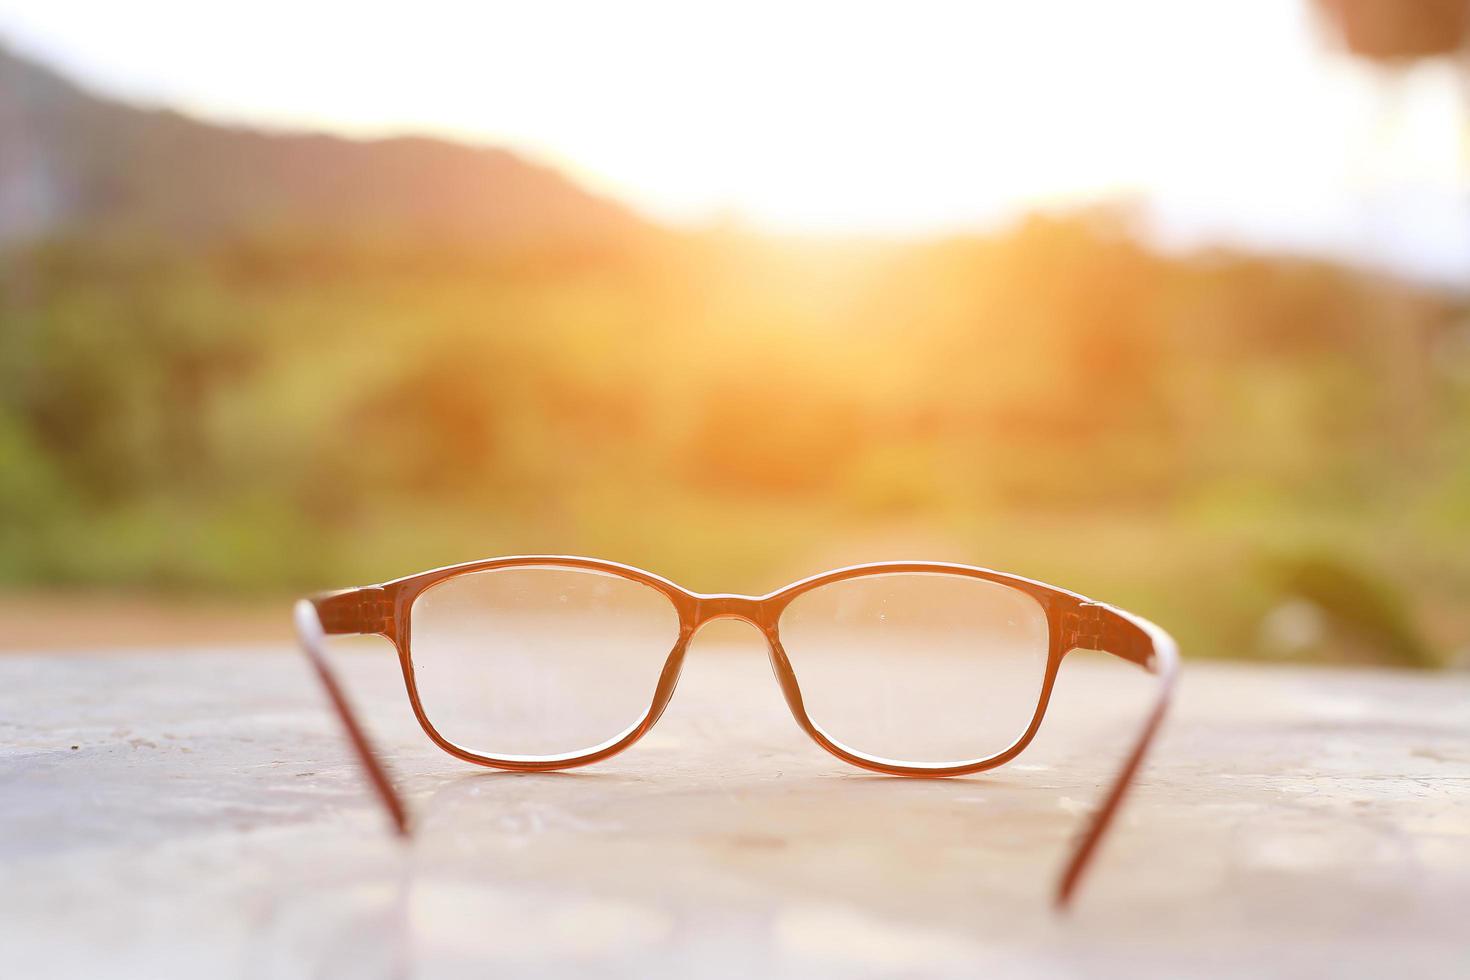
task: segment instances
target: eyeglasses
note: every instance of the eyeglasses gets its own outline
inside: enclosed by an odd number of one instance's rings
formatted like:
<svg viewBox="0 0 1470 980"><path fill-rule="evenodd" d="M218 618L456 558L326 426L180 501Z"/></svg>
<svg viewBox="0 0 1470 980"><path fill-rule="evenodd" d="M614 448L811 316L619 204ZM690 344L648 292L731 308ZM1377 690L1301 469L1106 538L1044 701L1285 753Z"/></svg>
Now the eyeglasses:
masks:
<svg viewBox="0 0 1470 980"><path fill-rule="evenodd" d="M400 836L412 835L407 811L324 654L325 634L376 634L395 643L413 713L431 741L466 762L512 770L545 771L596 763L626 749L650 731L673 695L688 645L701 626L720 618L744 620L762 632L777 681L797 723L818 745L850 764L886 774L927 777L962 775L998 767L1021 754L1039 730L1063 657L1076 648L1105 651L1157 675L1157 693L1127 756L1075 843L1057 882L1056 904L1067 905L1131 783L1166 710L1177 670L1177 645L1164 630L1139 616L1033 580L966 565L913 562L868 564L822 573L763 596L694 593L646 571L594 558L522 555L476 561L302 600L294 607L298 634L373 788Z"/></svg>

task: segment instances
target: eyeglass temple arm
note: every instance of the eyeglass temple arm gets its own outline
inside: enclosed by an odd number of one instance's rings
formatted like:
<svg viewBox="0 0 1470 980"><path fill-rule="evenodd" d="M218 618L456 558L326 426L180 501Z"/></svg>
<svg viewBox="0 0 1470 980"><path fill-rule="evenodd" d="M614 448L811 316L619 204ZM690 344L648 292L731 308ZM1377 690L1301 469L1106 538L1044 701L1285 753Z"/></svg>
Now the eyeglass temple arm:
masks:
<svg viewBox="0 0 1470 980"><path fill-rule="evenodd" d="M325 654L325 635L332 634L383 632L372 618L376 614L370 594L381 590L362 589L324 595L298 601L294 609L294 618L299 642L322 684L350 742L378 798L389 815L394 831L399 837L408 838L412 832L406 808L379 755L372 745Z"/></svg>
<svg viewBox="0 0 1470 980"><path fill-rule="evenodd" d="M1094 632L1069 635L1070 645L1103 650L1140 665L1158 677L1159 682L1154 702L1130 751L1100 804L1093 812L1069 855L1058 882L1054 901L1057 908L1066 908L1070 903L1102 840L1110 826L1159 728L1171 698L1178 668L1177 644L1166 631L1145 619L1101 603L1085 603L1083 620Z"/></svg>

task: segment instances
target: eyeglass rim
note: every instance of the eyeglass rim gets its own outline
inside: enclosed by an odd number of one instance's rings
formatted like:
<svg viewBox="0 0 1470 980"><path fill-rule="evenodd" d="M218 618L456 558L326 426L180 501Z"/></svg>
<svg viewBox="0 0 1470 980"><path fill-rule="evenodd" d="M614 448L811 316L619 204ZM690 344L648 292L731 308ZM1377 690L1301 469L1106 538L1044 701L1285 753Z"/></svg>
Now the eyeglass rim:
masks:
<svg viewBox="0 0 1470 980"><path fill-rule="evenodd" d="M1001 766L1024 751L1041 727L1063 656L1074 646L1065 630L1066 615L1091 601L1083 595L1018 575L961 563L921 561L885 561L848 566L812 575L760 596L693 592L658 574L630 565L596 558L564 555L517 555L482 559L428 570L365 588L331 593L313 600L326 613L335 598L348 596L374 604L382 619L369 632L384 636L395 645L413 713L424 732L439 748L460 760L483 766L516 771L548 771L594 764L632 747L654 727L673 696L690 642L701 627L718 618L737 618L753 624L765 637L772 667L784 697L799 727L824 750L851 765L885 774L934 777L969 774ZM866 753L828 736L806 711L797 677L779 637L779 620L788 605L800 595L836 582L893 574L941 574L983 580L1015 588L1036 600L1048 617L1048 651L1037 703L1026 730L1005 749L985 757L942 763L904 762ZM678 615L679 635L665 659L648 708L640 720L618 735L598 745L556 755L501 755L482 752L456 743L439 732L420 698L412 660L412 622L414 601L433 587L464 575L517 567L564 568L610 574L648 586L667 597Z"/></svg>

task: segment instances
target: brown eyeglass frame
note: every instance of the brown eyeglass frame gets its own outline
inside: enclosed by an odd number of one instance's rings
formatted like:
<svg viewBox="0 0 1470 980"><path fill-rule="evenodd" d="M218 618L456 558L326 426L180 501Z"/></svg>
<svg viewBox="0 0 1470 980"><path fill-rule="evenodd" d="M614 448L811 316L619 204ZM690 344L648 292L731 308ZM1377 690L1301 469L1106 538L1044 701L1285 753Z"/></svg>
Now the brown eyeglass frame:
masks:
<svg viewBox="0 0 1470 980"><path fill-rule="evenodd" d="M784 697L798 724L817 744L844 761L871 771L901 776L930 777L965 775L1001 766L1024 750L1039 730L1063 657L1073 649L1100 650L1142 667L1160 678L1155 699L1129 752L1071 850L1057 882L1055 905L1067 906L1135 776L1166 712L1178 670L1178 647L1166 631L1143 618L1073 592L1014 575L963 564L924 562L885 562L848 567L809 577L762 596L695 593L642 569L598 559L566 556L514 556L481 560L435 569L377 585L318 594L296 603L295 618L301 645L318 675L373 788L401 838L411 837L412 829L404 801L362 727L326 657L323 638L330 634L369 634L387 637L396 647L413 712L430 740L450 754L469 763L510 770L547 771L596 763L630 747L655 725L673 695L689 643L703 625L718 619L738 619L754 625L767 640L769 658ZM839 581L894 573L929 573L975 578L1010 586L1033 597L1046 612L1049 632L1048 658L1037 707L1026 731L1013 745L990 757L946 765L904 764L858 753L829 739L806 714L797 677L780 643L779 620L788 603L807 591ZM621 738L586 752L536 758L491 756L472 752L441 736L425 712L417 691L411 657L411 627L413 602L429 588L457 576L497 569L532 566L569 568L611 574L646 585L668 597L677 613L681 629L657 682L651 705L641 721Z"/></svg>

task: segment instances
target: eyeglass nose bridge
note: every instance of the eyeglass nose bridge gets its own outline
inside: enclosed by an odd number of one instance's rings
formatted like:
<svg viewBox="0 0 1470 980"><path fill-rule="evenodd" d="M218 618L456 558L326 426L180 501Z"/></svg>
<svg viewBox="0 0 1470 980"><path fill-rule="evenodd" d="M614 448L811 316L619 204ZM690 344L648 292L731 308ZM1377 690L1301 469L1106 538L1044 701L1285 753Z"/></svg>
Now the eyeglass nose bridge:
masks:
<svg viewBox="0 0 1470 980"><path fill-rule="evenodd" d="M765 602L761 597L736 594L703 594L694 596L694 629L697 630L708 622L718 619L738 619L748 622L764 632L768 625Z"/></svg>

